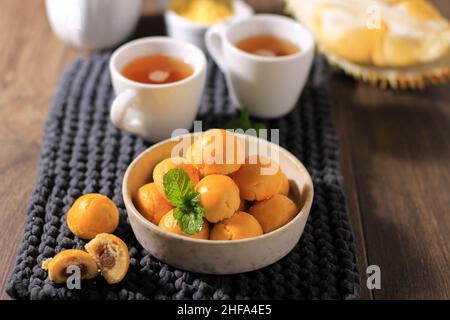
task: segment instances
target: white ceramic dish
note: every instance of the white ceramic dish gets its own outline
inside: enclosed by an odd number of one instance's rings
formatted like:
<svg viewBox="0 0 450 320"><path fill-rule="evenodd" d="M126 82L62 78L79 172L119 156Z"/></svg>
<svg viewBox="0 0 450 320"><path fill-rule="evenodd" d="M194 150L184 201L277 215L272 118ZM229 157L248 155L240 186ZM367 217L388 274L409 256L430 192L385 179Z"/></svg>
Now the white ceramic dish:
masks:
<svg viewBox="0 0 450 320"><path fill-rule="evenodd" d="M270 142L250 136L240 136L247 144L256 142L270 151L279 151L279 163L282 169L289 179L291 186L291 196L297 204L300 210L296 217L283 227L258 237L231 241L226 240L218 241L193 239L166 232L143 217L135 207L132 200L139 187L151 181L152 172L155 165L164 159L170 157L172 149L183 137L192 136L192 134L171 139L165 140L149 148L140 155L129 165L123 180L123 196L129 219L134 233L139 243L155 257L168 264L181 269L195 272L211 274L235 274L259 269L275 262L287 255L299 241L306 223L313 200L313 186L311 178L306 169L295 156L286 150Z"/></svg>
<svg viewBox="0 0 450 320"><path fill-rule="evenodd" d="M91 49L96 49L109 48L118 44L127 38L134 30L140 17L142 9L142 0L67 0L63 1L59 0L45 0L47 15L51 27L54 33L61 39L72 46Z"/></svg>
<svg viewBox="0 0 450 320"><path fill-rule="evenodd" d="M181 16L175 12L169 9L166 9L165 16L166 27L168 35L174 38L191 43L206 51L204 40L204 36L208 28L213 25L209 24L203 24L195 23ZM242 0L233 0L234 11L234 15L223 22L227 22L251 16L253 13L253 9Z"/></svg>

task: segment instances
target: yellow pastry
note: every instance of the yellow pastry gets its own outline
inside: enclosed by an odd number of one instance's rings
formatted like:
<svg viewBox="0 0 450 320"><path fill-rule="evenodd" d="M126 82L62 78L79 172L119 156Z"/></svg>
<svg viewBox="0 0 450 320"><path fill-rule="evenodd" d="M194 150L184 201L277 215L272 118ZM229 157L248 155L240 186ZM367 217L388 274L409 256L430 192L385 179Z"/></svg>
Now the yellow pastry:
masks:
<svg viewBox="0 0 450 320"><path fill-rule="evenodd" d="M188 175L190 179L194 186L200 181L199 172L196 167L189 163L183 158L179 157L175 157L171 158L167 158L156 165L153 171L153 179L159 191L165 196L164 190L163 179L164 181L164 176L170 169L179 168L184 170Z"/></svg>
<svg viewBox="0 0 450 320"><path fill-rule="evenodd" d="M139 188L134 200L136 207L141 214L148 220L155 224L158 224L164 214L174 208L168 201L165 196L161 193L155 183L149 183Z"/></svg>
<svg viewBox="0 0 450 320"><path fill-rule="evenodd" d="M202 133L198 139L196 139L187 151L187 158L200 172L204 176L212 174L231 174L239 169L244 160L245 152L245 146L241 140L233 133L229 131L221 129L212 129Z"/></svg>
<svg viewBox="0 0 450 320"><path fill-rule="evenodd" d="M84 251L76 249L70 249L59 252L52 258L43 261L42 266L43 269L48 271L48 276L50 280L56 283L64 283L72 273L69 267L74 266L79 267L81 279L90 279L94 277L98 274L97 266L94 258Z"/></svg>
<svg viewBox="0 0 450 320"><path fill-rule="evenodd" d="M263 231L261 226L257 220L251 215L245 212L238 211L232 216L218 223L216 223L211 231L210 240L236 240L255 237L262 235Z"/></svg>
<svg viewBox="0 0 450 320"><path fill-rule="evenodd" d="M109 284L114 284L119 282L126 276L130 263L130 259L127 245L119 238L113 234L101 233L84 246L89 255L93 257L102 275Z"/></svg>
<svg viewBox="0 0 450 320"><path fill-rule="evenodd" d="M91 193L83 195L76 200L68 212L67 217L67 223L70 230L78 237L86 240L90 240L100 233L112 233L117 227L119 223L119 212L114 202L104 195Z"/></svg>
<svg viewBox="0 0 450 320"><path fill-rule="evenodd" d="M238 187L230 177L225 175L217 175L209 175L205 177L196 185L195 190L200 193L200 203L205 210L205 218L210 222L215 223L220 221L233 215L239 208L241 201Z"/></svg>
<svg viewBox="0 0 450 320"><path fill-rule="evenodd" d="M168 232L174 233L180 235L192 238L201 239L208 239L209 235L209 227L208 222L204 221L202 228L199 232L189 235L183 232L180 228L177 223L177 221L173 215L173 210L170 210L169 212L164 215L161 219L159 223L159 227Z"/></svg>
<svg viewBox="0 0 450 320"><path fill-rule="evenodd" d="M252 155L246 158L244 163L238 171L234 172L231 176L238 187L242 198L249 201L259 201L267 199L280 192L282 188L283 180L283 175L278 165L273 161L263 156Z"/></svg>
<svg viewBox="0 0 450 320"><path fill-rule="evenodd" d="M263 201L257 202L250 207L249 213L253 215L258 221L263 229L264 233L268 233L281 227L291 221L299 211L296 205L292 200L285 196L281 194L277 194L269 199Z"/></svg>

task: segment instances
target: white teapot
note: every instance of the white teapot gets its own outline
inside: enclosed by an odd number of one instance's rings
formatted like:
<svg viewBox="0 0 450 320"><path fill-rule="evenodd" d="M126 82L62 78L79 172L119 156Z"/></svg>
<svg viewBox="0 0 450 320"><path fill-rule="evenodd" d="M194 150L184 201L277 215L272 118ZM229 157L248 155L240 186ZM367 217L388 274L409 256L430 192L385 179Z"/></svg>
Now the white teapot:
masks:
<svg viewBox="0 0 450 320"><path fill-rule="evenodd" d="M142 4L142 0L46 0L46 5L47 15L52 29L55 34L64 41L76 47L92 49L97 49L108 48L118 44L131 34L135 28L141 13Z"/></svg>

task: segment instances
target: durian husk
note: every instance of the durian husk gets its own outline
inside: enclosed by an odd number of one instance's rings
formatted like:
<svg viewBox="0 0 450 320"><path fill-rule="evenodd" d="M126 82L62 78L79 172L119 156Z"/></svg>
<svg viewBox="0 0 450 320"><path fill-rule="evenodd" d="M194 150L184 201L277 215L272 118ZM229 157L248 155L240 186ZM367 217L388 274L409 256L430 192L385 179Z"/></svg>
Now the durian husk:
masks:
<svg viewBox="0 0 450 320"><path fill-rule="evenodd" d="M359 80L384 89L391 88L395 90L407 90L416 89L423 90L426 86L447 82L450 78L450 55L429 63L421 64L402 68L388 67L384 68L371 65L364 65L355 63L347 60L333 53L318 45L318 50L324 54L330 64L341 69L347 74Z"/></svg>

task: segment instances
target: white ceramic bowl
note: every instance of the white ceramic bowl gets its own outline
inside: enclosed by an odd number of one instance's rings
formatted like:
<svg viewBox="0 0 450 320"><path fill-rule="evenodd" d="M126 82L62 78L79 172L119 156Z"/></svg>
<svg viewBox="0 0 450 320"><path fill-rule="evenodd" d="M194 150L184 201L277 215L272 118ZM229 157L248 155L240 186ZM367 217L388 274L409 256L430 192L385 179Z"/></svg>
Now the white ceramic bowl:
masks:
<svg viewBox="0 0 450 320"><path fill-rule="evenodd" d="M255 270L271 264L282 258L290 252L300 239L310 211L313 199L313 184L310 176L305 168L296 157L286 150L270 142L250 136L239 135L247 144L257 142L262 147L270 151L279 151L279 163L283 171L290 180L291 190L291 196L301 210L289 223L278 229L258 237L239 240L224 240L218 241L195 239L178 235L164 231L143 217L135 207L132 200L139 187L151 181L153 168L161 161L171 156L172 148L184 137L193 137L191 134L172 139L165 140L149 148L140 155L129 165L123 180L123 196L129 219L134 233L139 243L155 257L168 264L181 269L195 272L211 274L235 274Z"/></svg>
<svg viewBox="0 0 450 320"><path fill-rule="evenodd" d="M166 27L168 35L174 38L191 43L206 51L206 48L204 42L204 36L208 28L215 24L203 24L195 23L181 16L175 12L169 9L166 9L165 16ZM253 14L253 9L242 0L233 0L234 11L234 15L222 22L232 21L250 16Z"/></svg>

